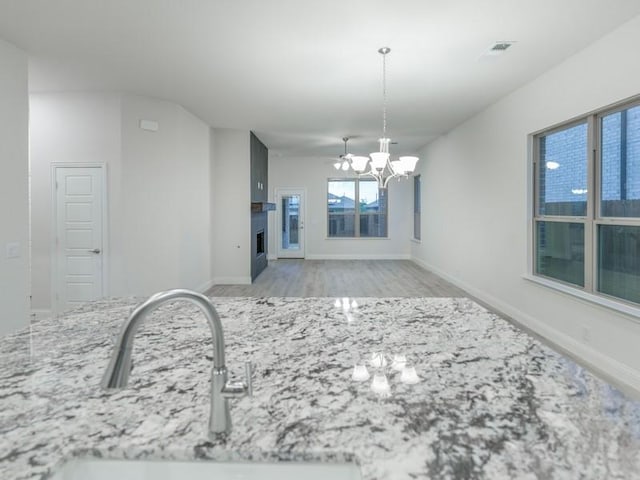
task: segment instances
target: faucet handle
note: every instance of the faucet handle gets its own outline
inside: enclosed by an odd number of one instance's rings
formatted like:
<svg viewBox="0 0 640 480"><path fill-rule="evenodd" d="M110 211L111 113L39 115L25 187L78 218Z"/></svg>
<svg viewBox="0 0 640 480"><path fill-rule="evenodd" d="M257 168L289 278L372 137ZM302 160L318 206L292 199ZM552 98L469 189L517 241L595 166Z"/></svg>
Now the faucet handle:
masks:
<svg viewBox="0 0 640 480"><path fill-rule="evenodd" d="M245 378L247 391L247 395L251 397L253 396L253 382L252 378L253 374L253 365L251 361L249 360L250 361L245 361Z"/></svg>
<svg viewBox="0 0 640 480"><path fill-rule="evenodd" d="M251 361L245 361L245 382L235 382L227 381L221 391L222 396L225 398L238 398L246 395L253 396L252 376L253 370L253 366ZM226 375L226 368L225 370L225 377Z"/></svg>

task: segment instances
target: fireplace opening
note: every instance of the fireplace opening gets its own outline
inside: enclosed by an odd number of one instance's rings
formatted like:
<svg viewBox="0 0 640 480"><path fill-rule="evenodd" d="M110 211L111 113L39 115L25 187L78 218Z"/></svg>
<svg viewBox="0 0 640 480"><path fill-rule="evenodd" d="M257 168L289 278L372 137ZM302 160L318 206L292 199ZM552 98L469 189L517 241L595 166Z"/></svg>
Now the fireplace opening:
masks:
<svg viewBox="0 0 640 480"><path fill-rule="evenodd" d="M264 255L265 251L264 238L264 230L262 230L256 233L256 256Z"/></svg>

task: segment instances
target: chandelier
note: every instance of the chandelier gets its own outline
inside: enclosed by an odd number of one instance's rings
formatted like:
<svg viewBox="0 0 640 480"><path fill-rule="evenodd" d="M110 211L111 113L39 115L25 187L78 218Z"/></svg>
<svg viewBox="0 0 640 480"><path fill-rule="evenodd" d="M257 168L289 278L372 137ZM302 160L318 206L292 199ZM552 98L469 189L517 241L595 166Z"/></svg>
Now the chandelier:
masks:
<svg viewBox="0 0 640 480"><path fill-rule="evenodd" d="M343 137L342 139L344 143L344 154L340 155L337 160L334 164L335 169L338 170L348 171L351 165L350 162L355 156L347 152L347 143L350 137ZM368 161L367 157L357 157L359 158L363 158Z"/></svg>
<svg viewBox="0 0 640 480"><path fill-rule="evenodd" d="M346 153L346 138L342 140L345 141L345 154L342 158L342 162L336 162L334 165L336 169L341 169L347 172L350 168L356 173L361 176L370 176L376 179L380 188L386 188L390 179L395 178L406 178L414 171L419 158L415 156L402 156L395 160L391 160L389 152L389 145L392 141L387 136L387 103L386 80L386 55L390 52L390 48L386 47L382 47L378 51L382 56L382 62L383 70L382 74L383 106L383 125L382 138L379 139L379 151L371 153L369 157L363 156L354 156Z"/></svg>

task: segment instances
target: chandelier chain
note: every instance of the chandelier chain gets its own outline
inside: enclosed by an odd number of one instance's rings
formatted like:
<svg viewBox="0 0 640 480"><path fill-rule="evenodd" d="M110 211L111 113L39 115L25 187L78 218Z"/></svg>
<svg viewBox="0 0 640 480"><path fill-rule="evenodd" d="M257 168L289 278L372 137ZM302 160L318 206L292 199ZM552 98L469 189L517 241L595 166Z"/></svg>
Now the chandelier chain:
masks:
<svg viewBox="0 0 640 480"><path fill-rule="evenodd" d="M386 53L383 53L383 80L382 84L383 88L383 138L386 138L387 120L387 103L386 80Z"/></svg>

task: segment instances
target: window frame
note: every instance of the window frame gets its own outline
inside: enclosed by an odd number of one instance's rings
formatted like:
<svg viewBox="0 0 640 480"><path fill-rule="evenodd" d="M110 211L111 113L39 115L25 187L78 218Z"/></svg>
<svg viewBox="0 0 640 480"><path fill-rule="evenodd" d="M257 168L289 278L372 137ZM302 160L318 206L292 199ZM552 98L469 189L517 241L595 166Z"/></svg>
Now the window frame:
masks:
<svg viewBox="0 0 640 480"><path fill-rule="evenodd" d="M385 200L386 211L384 212L385 224L384 230L387 234L384 236L360 236L360 219L361 215L359 206L360 204L360 182L373 182L377 183L376 179L345 177L328 177L326 183L325 200L326 230L326 239L330 240L359 239L369 240L370 239L376 240L381 239L389 239L389 194L388 189L377 189L385 191L386 201ZM355 183L355 193L354 218L354 236L334 236L330 235L330 214L328 208L328 204L329 186L330 182L343 182L346 181L351 181ZM375 213L371 213L366 215L376 215ZM378 212L378 215L383 214Z"/></svg>
<svg viewBox="0 0 640 480"><path fill-rule="evenodd" d="M413 175L413 240L419 242L421 241L421 229L422 225L421 218L422 185L421 180L421 174Z"/></svg>
<svg viewBox="0 0 640 480"><path fill-rule="evenodd" d="M526 278L535 282L579 297L640 318L640 304L598 291L598 260L599 248L598 230L600 225L613 226L640 226L640 217L602 217L602 186L602 119L609 115L640 106L640 96L636 96L536 132L529 134L530 150L530 175L528 201L529 206L528 237L528 265ZM587 205L586 216L540 215L539 173L543 167L540 155L540 138L585 123L587 127ZM584 287L537 273L537 225L541 222L580 223L584 225Z"/></svg>

